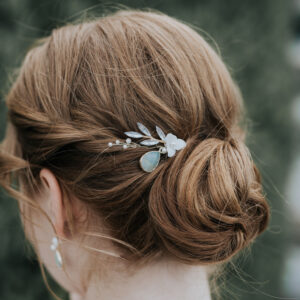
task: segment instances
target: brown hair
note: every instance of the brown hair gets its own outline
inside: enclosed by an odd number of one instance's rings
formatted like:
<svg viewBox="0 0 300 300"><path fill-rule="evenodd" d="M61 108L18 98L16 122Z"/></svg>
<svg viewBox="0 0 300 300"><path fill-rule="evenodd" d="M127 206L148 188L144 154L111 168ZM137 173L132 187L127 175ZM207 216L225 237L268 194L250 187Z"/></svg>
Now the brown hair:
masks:
<svg viewBox="0 0 300 300"><path fill-rule="evenodd" d="M212 48L196 31L186 24L160 12L133 10L121 10L102 18L53 30L52 34L28 52L17 78L7 96L8 122L6 136L1 146L0 159L0 184L16 198L35 206L34 201L11 187L14 178L19 180L31 191L37 191L40 184L39 172L44 166L54 173L65 192L74 195L105 223L117 248L123 251L123 256L134 262L148 260L161 253L166 253L188 264L212 264L227 260L247 245L266 228L269 217L269 208L262 192L260 175L245 144L243 103L238 89L221 59ZM117 139L126 139L125 131L138 131L137 122L141 122L152 131L156 125L186 141L186 147L176 153L175 157L162 157L158 167L151 173L146 173L139 167L139 159L148 149L142 147L124 150L120 147L108 147L108 143ZM65 202L67 208L72 204Z"/></svg>

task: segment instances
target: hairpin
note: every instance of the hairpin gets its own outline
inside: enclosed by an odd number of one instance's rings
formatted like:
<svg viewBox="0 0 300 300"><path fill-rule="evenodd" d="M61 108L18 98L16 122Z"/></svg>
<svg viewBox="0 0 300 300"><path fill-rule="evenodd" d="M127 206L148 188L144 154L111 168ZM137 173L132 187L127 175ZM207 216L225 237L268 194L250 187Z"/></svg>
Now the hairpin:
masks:
<svg viewBox="0 0 300 300"><path fill-rule="evenodd" d="M122 145L123 149L141 147L145 146L149 147L154 146L154 148L158 148L158 151L150 151L142 155L139 161L140 167L146 172L152 172L157 166L160 160L160 154L167 154L168 157L173 157L177 151L182 149L186 146L186 142L183 140L178 138L173 134L169 132L166 136L160 127L156 126L156 131L160 139L152 138L150 131L141 123L137 121L138 128L143 134L133 131L123 132L130 138L127 138L125 143L117 139L115 143L109 142L107 146L111 147L115 145ZM139 142L139 144L132 142L131 138L146 138L146 140ZM164 145L157 145L161 143Z"/></svg>

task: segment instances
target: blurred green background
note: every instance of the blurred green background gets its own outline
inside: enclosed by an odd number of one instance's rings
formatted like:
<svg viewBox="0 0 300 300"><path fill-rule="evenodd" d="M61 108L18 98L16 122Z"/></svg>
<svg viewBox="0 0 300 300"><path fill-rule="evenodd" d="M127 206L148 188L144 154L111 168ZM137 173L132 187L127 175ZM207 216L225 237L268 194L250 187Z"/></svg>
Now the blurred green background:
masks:
<svg viewBox="0 0 300 300"><path fill-rule="evenodd" d="M154 8L199 27L208 34L203 33L208 42L212 44L211 36L219 46L223 58L242 90L250 120L249 132L247 143L262 174L265 192L272 209L272 219L268 230L256 240L251 250L233 261L235 266L228 268L225 284L220 282L222 299L236 299L255 300L284 298L289 294L284 285L286 254L293 240L293 232L289 229L292 223L288 215L285 191L289 171L295 151L295 127L290 115L292 101L296 88L291 76L292 72L286 60L286 48L292 38L291 23L293 7L290 0L264 0L260 1L246 0L189 0L115 1L105 2L93 0L64 0L11 0L0 2L0 79L1 95L0 118L0 139L2 139L5 128L5 108L3 101L9 85L9 78L15 68L19 66L27 50L36 38L48 35L52 29L86 15L99 15L112 10L117 5L123 4L133 8ZM0 226L1 232L0 255L0 299L5 300L53 299L45 287L34 255L26 250L22 229L20 224L16 202L3 193L0 202ZM50 280L51 287L67 300L67 295L55 283Z"/></svg>

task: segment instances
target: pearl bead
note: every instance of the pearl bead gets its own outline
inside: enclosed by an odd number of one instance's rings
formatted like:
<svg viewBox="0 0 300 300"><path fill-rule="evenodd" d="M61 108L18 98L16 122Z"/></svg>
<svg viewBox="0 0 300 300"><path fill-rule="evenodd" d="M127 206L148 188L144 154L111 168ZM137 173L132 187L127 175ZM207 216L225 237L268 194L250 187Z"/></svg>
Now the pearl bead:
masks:
<svg viewBox="0 0 300 300"><path fill-rule="evenodd" d="M164 146L161 150L162 153L166 153L167 151L167 150Z"/></svg>
<svg viewBox="0 0 300 300"><path fill-rule="evenodd" d="M124 149L127 149L128 147L125 143L123 146Z"/></svg>
<svg viewBox="0 0 300 300"><path fill-rule="evenodd" d="M131 139L129 138L127 138L126 141L127 144L130 144L131 143Z"/></svg>
<svg viewBox="0 0 300 300"><path fill-rule="evenodd" d="M57 237L53 237L52 240L52 244L56 246L58 245L58 241Z"/></svg>
<svg viewBox="0 0 300 300"><path fill-rule="evenodd" d="M116 144L120 144L120 142L117 138L116 143Z"/></svg>
<svg viewBox="0 0 300 300"><path fill-rule="evenodd" d="M109 147L112 147L112 143L110 141L108 144Z"/></svg>

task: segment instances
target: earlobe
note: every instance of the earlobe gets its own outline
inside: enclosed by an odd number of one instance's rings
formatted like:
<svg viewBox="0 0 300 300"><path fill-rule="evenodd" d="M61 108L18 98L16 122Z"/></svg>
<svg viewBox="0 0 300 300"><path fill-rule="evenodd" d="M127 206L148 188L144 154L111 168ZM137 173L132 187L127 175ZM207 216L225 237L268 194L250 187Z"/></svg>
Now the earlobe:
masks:
<svg viewBox="0 0 300 300"><path fill-rule="evenodd" d="M55 176L49 169L43 168L40 173L40 178L45 184L45 188L47 191L47 201L50 208L50 217L53 224L55 228L56 233L58 237L65 238L66 236L64 230L64 226L66 219L65 209L63 203L63 194L60 185Z"/></svg>

